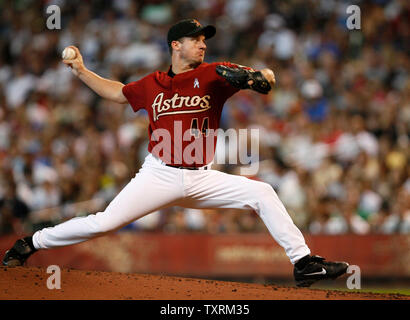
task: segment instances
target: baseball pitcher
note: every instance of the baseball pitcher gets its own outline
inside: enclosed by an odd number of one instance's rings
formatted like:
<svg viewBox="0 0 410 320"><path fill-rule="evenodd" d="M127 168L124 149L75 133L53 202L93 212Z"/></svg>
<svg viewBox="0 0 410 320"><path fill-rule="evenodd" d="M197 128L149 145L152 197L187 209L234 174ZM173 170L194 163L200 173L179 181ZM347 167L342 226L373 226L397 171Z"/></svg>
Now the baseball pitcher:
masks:
<svg viewBox="0 0 410 320"><path fill-rule="evenodd" d="M149 153L138 173L112 201L104 211L84 217L77 217L55 226L37 231L32 236L17 240L13 247L7 251L3 259L3 266L21 266L35 251L76 244L115 231L152 212L170 206L178 206L190 208L222 208L253 209L263 221L272 236L284 249L294 267L294 275L297 286L309 286L317 280L336 278L346 272L348 264L344 262L330 262L319 256L311 254L302 234L293 222L274 190L269 184L211 169L215 148L216 135L212 133L217 131L223 106L226 100L241 89L250 89L266 95L275 84L274 72L269 69L257 70L227 62L219 63L205 63L206 41L217 33L214 26L202 26L195 18L178 22L169 29L167 38L172 62L167 72L156 71L137 81L126 84L102 78L85 67L80 51L75 46L69 46L77 52L74 58L63 60L83 82L103 98L122 104L129 103L135 112L144 108L149 114Z"/></svg>

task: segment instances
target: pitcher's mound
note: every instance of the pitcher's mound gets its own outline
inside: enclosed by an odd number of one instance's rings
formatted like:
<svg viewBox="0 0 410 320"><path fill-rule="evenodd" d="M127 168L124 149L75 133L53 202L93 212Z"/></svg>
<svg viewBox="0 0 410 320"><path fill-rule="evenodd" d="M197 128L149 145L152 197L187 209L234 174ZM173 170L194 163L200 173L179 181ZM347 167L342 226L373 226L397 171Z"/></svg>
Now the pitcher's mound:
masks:
<svg viewBox="0 0 410 320"><path fill-rule="evenodd" d="M347 299L351 300L364 299L410 299L410 296L395 294L381 294L348 292L302 288L232 282L150 275L117 273L113 272L87 271L68 269L61 269L61 278L60 289L48 289L47 280L52 287L59 283L53 280L54 273L48 274L45 268L25 267L12 268L2 267L0 271L0 299L5 300L101 300L234 300L284 300L288 299L295 300L336 300Z"/></svg>

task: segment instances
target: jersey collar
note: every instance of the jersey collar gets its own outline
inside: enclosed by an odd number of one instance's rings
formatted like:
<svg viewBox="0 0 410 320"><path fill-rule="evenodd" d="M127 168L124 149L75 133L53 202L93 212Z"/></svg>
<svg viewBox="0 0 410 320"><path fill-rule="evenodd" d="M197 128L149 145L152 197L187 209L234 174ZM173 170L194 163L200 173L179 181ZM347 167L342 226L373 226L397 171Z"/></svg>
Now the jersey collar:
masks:
<svg viewBox="0 0 410 320"><path fill-rule="evenodd" d="M183 75L190 74L192 72L194 72L200 68L201 67L205 65L206 63L202 62L204 63L202 63L197 67L191 70L178 74L179 77L179 75ZM170 65L169 70L168 68L167 74L169 77L173 78L178 75L176 74L172 71L172 65Z"/></svg>
<svg viewBox="0 0 410 320"><path fill-rule="evenodd" d="M172 65L170 65L170 66L167 73L169 77L173 78L176 74L172 71Z"/></svg>

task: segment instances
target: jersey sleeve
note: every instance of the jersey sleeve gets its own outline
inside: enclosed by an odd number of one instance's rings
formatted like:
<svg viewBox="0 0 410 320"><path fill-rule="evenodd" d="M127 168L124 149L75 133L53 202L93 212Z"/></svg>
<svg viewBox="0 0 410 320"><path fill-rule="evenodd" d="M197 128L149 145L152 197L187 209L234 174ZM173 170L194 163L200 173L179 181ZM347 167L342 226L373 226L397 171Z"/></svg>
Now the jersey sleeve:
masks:
<svg viewBox="0 0 410 320"><path fill-rule="evenodd" d="M130 83L125 85L122 89L122 91L124 95L135 112L136 112L141 109L145 108L146 103L145 98L146 100L145 83L145 79L141 79L141 80L133 82Z"/></svg>
<svg viewBox="0 0 410 320"><path fill-rule="evenodd" d="M229 62L219 62L215 64L218 65L222 65L233 68L240 68L253 71L253 69L249 67L237 64L236 64Z"/></svg>

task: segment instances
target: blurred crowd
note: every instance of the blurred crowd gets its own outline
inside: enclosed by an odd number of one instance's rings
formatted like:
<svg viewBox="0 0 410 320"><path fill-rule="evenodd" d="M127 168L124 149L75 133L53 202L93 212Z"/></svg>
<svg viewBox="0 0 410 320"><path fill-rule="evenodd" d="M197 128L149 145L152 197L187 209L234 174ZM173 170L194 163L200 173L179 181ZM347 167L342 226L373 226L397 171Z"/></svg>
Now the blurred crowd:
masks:
<svg viewBox="0 0 410 320"><path fill-rule="evenodd" d="M194 18L203 23L217 26L217 35L208 41L206 62L229 61L257 69L268 67L275 71L277 86L269 95L260 95L248 90L242 90L227 101L223 111L221 125L223 129L259 129L259 151L255 161L260 161L258 173L249 177L270 183L301 231L314 234L375 233L410 233L410 82L409 78L410 64L410 2L406 0L341 1L329 0L213 0L135 1L127 0L105 1L40 1L19 0L0 2L0 234L31 232L73 217L101 211L137 172L147 153L147 117L143 110L135 114L131 108L101 99L72 74L61 61L61 52L68 45L78 46L89 69L104 77L128 83L156 70L167 71L170 61L166 38L168 28L179 19ZM230 233L237 232L268 232L255 212L232 210L197 210L174 207L144 217L124 228L137 231ZM353 2L361 7L361 30L348 30L346 7ZM47 30L47 8L57 4L61 10L61 29ZM238 175L240 166L215 164L213 168ZM217 152L230 146L218 145Z"/></svg>

